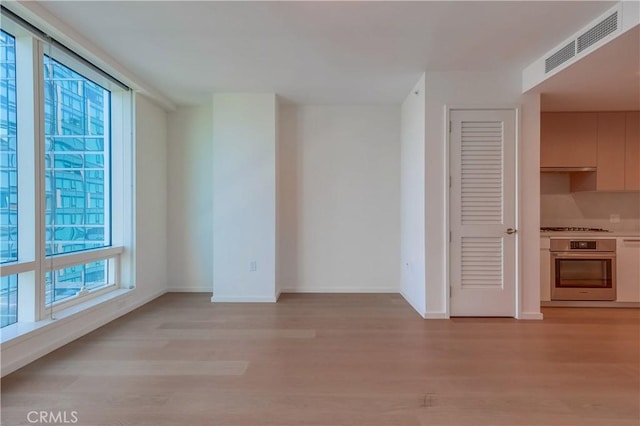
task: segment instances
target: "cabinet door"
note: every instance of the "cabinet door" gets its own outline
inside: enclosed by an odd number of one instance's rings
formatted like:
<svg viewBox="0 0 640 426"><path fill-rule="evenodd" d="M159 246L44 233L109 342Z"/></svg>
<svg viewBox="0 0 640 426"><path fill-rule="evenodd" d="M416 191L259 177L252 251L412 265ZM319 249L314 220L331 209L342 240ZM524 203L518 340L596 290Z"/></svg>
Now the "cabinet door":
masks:
<svg viewBox="0 0 640 426"><path fill-rule="evenodd" d="M541 167L597 167L597 113L587 113L550 112L541 114Z"/></svg>
<svg viewBox="0 0 640 426"><path fill-rule="evenodd" d="M640 237L622 237L617 239L617 301L624 302L640 302L640 266L638 260L640 257Z"/></svg>
<svg viewBox="0 0 640 426"><path fill-rule="evenodd" d="M625 160L625 190L640 190L640 112L636 111L634 112L627 112L626 117Z"/></svg>
<svg viewBox="0 0 640 426"><path fill-rule="evenodd" d="M625 190L625 130L626 112L606 112L604 113L598 113L597 142L597 178L596 189L600 191Z"/></svg>

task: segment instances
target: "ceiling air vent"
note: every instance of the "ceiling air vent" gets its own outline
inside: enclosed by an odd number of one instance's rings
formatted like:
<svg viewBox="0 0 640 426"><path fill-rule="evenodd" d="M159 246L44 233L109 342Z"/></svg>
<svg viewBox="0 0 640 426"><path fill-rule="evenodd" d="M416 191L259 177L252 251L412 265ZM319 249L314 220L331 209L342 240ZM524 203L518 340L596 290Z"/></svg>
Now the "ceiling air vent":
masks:
<svg viewBox="0 0 640 426"><path fill-rule="evenodd" d="M575 45L575 40L572 41L545 59L545 73L549 72L568 60L575 56L576 52Z"/></svg>
<svg viewBox="0 0 640 426"><path fill-rule="evenodd" d="M614 32L618 29L618 13L616 10L615 12L585 32L577 38L577 52L580 53L597 42Z"/></svg>

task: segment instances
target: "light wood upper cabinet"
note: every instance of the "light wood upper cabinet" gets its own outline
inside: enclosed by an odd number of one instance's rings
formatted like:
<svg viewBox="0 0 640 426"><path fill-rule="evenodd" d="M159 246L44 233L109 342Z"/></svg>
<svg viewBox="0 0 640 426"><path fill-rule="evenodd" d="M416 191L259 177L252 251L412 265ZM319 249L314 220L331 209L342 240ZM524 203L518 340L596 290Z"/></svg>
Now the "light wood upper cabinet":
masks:
<svg viewBox="0 0 640 426"><path fill-rule="evenodd" d="M640 112L636 111L626 113L626 129L625 152L625 161L624 165L625 173L624 186L626 190L640 190Z"/></svg>
<svg viewBox="0 0 640 426"><path fill-rule="evenodd" d="M626 133L625 129L626 117L626 112L605 112L603 113L598 113L597 138L597 159L596 190L607 191L623 190L625 186L625 141Z"/></svg>
<svg viewBox="0 0 640 426"><path fill-rule="evenodd" d="M548 112L541 114L541 167L597 167L597 113Z"/></svg>
<svg viewBox="0 0 640 426"><path fill-rule="evenodd" d="M597 171L571 173L571 191L640 191L640 110L631 112L558 112L541 114L541 167L560 168L564 167L593 168Z"/></svg>

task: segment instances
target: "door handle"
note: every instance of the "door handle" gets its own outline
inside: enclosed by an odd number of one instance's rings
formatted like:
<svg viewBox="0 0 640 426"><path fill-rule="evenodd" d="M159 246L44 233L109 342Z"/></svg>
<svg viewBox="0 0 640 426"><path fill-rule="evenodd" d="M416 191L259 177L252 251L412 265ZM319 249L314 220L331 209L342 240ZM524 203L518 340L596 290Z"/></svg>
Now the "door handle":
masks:
<svg viewBox="0 0 640 426"><path fill-rule="evenodd" d="M506 231L507 234L510 235L514 234L518 231L512 228L508 228Z"/></svg>

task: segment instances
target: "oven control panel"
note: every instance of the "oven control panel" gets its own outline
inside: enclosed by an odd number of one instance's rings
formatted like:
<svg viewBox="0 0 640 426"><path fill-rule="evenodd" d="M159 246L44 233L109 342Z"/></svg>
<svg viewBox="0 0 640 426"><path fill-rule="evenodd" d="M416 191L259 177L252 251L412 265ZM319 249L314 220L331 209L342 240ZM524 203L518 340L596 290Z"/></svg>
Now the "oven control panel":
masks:
<svg viewBox="0 0 640 426"><path fill-rule="evenodd" d="M597 248L597 242L595 241L570 241L570 249L573 250L596 250Z"/></svg>
<svg viewBox="0 0 640 426"><path fill-rule="evenodd" d="M552 252L616 252L616 239L579 240L552 238L550 241L550 251Z"/></svg>

